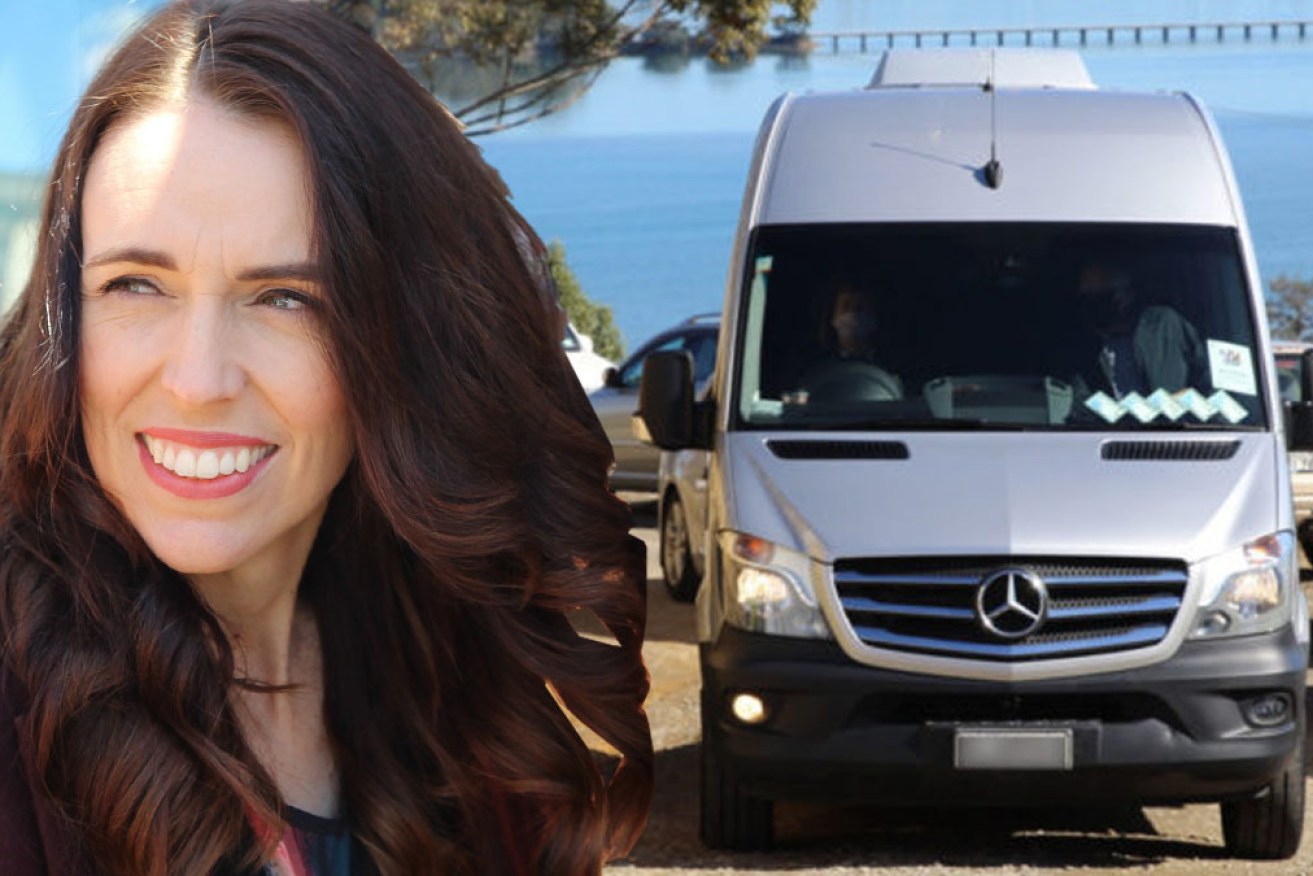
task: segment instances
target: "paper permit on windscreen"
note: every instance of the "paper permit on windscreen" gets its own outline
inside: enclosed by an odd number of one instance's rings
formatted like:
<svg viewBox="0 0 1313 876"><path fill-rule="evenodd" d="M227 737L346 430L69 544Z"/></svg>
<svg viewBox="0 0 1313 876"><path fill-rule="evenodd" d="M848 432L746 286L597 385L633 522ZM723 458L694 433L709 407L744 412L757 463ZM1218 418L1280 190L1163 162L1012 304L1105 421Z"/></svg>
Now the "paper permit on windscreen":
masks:
<svg viewBox="0 0 1313 876"><path fill-rule="evenodd" d="M1232 424L1237 424L1248 416L1246 409L1232 398L1224 390L1219 390L1208 398L1209 403L1215 407L1222 416Z"/></svg>
<svg viewBox="0 0 1313 876"><path fill-rule="evenodd" d="M1178 420L1187 413L1187 409L1170 393L1160 387L1146 398L1145 402L1167 419L1174 422Z"/></svg>
<svg viewBox="0 0 1313 876"><path fill-rule="evenodd" d="M1217 390L1224 390L1252 396L1257 394L1257 384L1250 349L1243 345L1210 339L1207 342L1209 367L1213 387Z"/></svg>
<svg viewBox="0 0 1313 876"><path fill-rule="evenodd" d="M1159 411L1152 406L1139 393L1131 392L1123 396L1120 401L1121 406L1125 411L1133 416L1142 423L1148 423L1159 415Z"/></svg>
<svg viewBox="0 0 1313 876"><path fill-rule="evenodd" d="M1189 388L1176 396L1177 401L1199 420L1205 422L1217 414L1217 409L1203 395L1193 388Z"/></svg>
<svg viewBox="0 0 1313 876"><path fill-rule="evenodd" d="M1117 401L1102 391L1098 391L1085 400L1084 405L1108 422L1114 423L1127 413Z"/></svg>
<svg viewBox="0 0 1313 876"><path fill-rule="evenodd" d="M1115 423L1128 414L1146 425L1160 417L1175 422L1188 413L1201 422L1206 422L1219 415L1234 425L1249 417L1249 411L1222 389L1206 397L1192 387L1174 394L1160 388L1146 397L1132 392L1117 400L1100 390L1085 400L1084 405L1109 423Z"/></svg>

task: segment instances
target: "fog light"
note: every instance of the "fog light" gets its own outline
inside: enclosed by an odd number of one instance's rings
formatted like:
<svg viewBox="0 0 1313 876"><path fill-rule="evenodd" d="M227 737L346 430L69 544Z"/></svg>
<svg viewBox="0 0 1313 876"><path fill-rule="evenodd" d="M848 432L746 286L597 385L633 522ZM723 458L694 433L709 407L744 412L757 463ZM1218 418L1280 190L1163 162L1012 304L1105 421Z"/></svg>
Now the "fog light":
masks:
<svg viewBox="0 0 1313 876"><path fill-rule="evenodd" d="M745 693L739 693L732 698L731 705L731 711L740 722L750 725L755 725L764 721L766 717L765 705L761 698L753 694Z"/></svg>
<svg viewBox="0 0 1313 876"><path fill-rule="evenodd" d="M1285 723L1291 719L1292 712L1290 696L1284 693L1274 693L1258 697L1247 702L1244 706L1244 714L1247 721L1255 726L1268 727L1279 725Z"/></svg>
<svg viewBox="0 0 1313 876"><path fill-rule="evenodd" d="M1221 611L1211 611L1200 620L1195 631L1195 635L1202 636L1213 635L1223 633L1229 628L1231 621L1227 614Z"/></svg>

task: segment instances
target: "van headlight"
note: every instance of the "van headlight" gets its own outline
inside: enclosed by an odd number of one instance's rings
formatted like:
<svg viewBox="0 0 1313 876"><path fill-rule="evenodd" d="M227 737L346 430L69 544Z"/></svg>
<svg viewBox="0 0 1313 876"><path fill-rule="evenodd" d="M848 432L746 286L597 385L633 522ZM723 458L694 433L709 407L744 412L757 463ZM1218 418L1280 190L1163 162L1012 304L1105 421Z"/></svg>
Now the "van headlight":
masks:
<svg viewBox="0 0 1313 876"><path fill-rule="evenodd" d="M830 638L831 634L818 606L812 581L813 563L806 555L754 536L726 531L718 536L723 568L725 618L730 624L745 630L775 635L808 638Z"/></svg>
<svg viewBox="0 0 1313 876"><path fill-rule="evenodd" d="M1191 638L1210 638L1251 634L1272 631L1285 623L1290 613L1290 595L1298 579L1295 539L1291 532L1281 532L1254 540L1240 547L1196 564L1194 572L1201 577L1200 599Z"/></svg>

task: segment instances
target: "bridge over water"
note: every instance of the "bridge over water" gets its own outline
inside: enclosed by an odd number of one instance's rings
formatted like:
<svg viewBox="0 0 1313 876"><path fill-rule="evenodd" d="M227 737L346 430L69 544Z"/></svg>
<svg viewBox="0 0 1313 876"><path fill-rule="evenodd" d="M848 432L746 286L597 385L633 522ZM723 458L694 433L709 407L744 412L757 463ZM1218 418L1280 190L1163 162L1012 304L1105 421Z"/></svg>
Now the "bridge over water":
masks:
<svg viewBox="0 0 1313 876"><path fill-rule="evenodd" d="M1073 46L1184 42L1267 39L1276 40L1287 38L1303 40L1313 29L1313 20L1268 20L1236 22L1186 22L1015 27L981 27L887 30L814 31L806 34L815 49L829 48L831 52L860 51L898 46Z"/></svg>

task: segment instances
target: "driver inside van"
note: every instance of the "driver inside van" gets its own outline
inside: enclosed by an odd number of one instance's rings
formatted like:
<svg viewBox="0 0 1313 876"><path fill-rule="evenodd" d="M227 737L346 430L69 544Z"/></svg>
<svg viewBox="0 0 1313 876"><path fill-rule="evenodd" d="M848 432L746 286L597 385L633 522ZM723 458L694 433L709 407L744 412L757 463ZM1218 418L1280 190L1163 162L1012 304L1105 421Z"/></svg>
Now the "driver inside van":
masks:
<svg viewBox="0 0 1313 876"><path fill-rule="evenodd" d="M1076 297L1084 328L1091 339L1090 349L1095 350L1074 382L1079 394L1101 390L1119 400L1133 392L1146 396L1159 389L1175 392L1191 387L1200 388L1206 369L1205 348L1195 327L1175 309L1162 305L1142 306L1138 293L1128 274L1118 268L1095 264L1085 267L1080 273Z"/></svg>
<svg viewBox="0 0 1313 876"><path fill-rule="evenodd" d="M798 400L823 401L851 401L896 400L903 398L903 387L900 378L876 364L877 353L876 338L878 327L876 297L872 291L846 279L836 283L818 332L822 357L806 368L799 382L800 390L792 395Z"/></svg>

